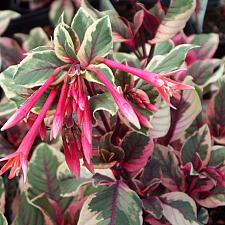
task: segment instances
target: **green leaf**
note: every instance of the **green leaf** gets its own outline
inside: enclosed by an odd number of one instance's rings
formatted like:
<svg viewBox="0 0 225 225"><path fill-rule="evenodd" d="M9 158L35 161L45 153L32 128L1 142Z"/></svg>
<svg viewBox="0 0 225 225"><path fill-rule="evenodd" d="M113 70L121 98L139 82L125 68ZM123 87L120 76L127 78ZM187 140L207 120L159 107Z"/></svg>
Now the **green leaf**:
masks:
<svg viewBox="0 0 225 225"><path fill-rule="evenodd" d="M166 140L170 142L177 140L184 135L185 130L191 125L194 120L202 110L201 102L199 97L198 94L195 89L191 89L193 90L186 90L182 91L180 101L173 99L172 104L176 107L176 111L175 109L171 109L171 125L169 130L166 136ZM185 82L186 84L193 85L193 83L187 78Z"/></svg>
<svg viewBox="0 0 225 225"><path fill-rule="evenodd" d="M91 115L93 116L92 119L92 123L95 124L97 123L97 119L95 113L99 111L99 110L103 110L106 111L112 115L112 116L115 115L118 109L117 106L114 101L110 93L108 92L105 93L97 95L94 96L89 99L89 103Z"/></svg>
<svg viewBox="0 0 225 225"><path fill-rule="evenodd" d="M154 52L154 56L157 55L164 55L168 53L172 50L174 46L173 42L169 40L170 41L167 41L156 44Z"/></svg>
<svg viewBox="0 0 225 225"><path fill-rule="evenodd" d="M118 181L108 188L103 191L88 197L81 211L79 220L77 225L104 225L110 224L117 225L142 225L143 222L141 205L141 201L137 194L126 186L122 181Z"/></svg>
<svg viewBox="0 0 225 225"><path fill-rule="evenodd" d="M193 82L198 85L204 88L205 87L210 84L213 83L215 83L218 79L222 77L224 71L224 67L225 66L221 65L221 60L215 59L211 59L207 60L199 60L193 64L188 67L187 74L190 74L193 78Z"/></svg>
<svg viewBox="0 0 225 225"><path fill-rule="evenodd" d="M3 33L6 29L8 26L11 19L14 19L20 17L20 14L14 11L8 10L3 10L1 11L0 12L0 35L3 34Z"/></svg>
<svg viewBox="0 0 225 225"><path fill-rule="evenodd" d="M163 101L162 101L160 106L157 112L153 114L152 118L151 123L153 127L150 134L153 138L158 138L162 137L166 135L170 127L171 122L170 113L170 107Z"/></svg>
<svg viewBox="0 0 225 225"><path fill-rule="evenodd" d="M29 200L26 192L23 192L20 198L20 202L18 211L14 222L15 224L16 225L23 225L27 224L32 225L41 225L45 224L43 215L42 214L40 210Z"/></svg>
<svg viewBox="0 0 225 225"><path fill-rule="evenodd" d="M17 107L18 106L14 103L15 102L9 101L5 103L0 103L0 107L1 109L0 114L0 118L3 117L8 118L16 111Z"/></svg>
<svg viewBox="0 0 225 225"><path fill-rule="evenodd" d="M16 84L29 88L30 88L43 85L43 84L53 72L55 69L63 65L63 62L59 60L56 56L54 51L52 50L46 50L44 51L31 53L27 55L27 57L18 65L17 70L14 75L14 80Z"/></svg>
<svg viewBox="0 0 225 225"><path fill-rule="evenodd" d="M161 202L162 202L163 214L169 222L173 225L200 225L200 224L197 220L197 208L195 203L193 199L191 198L186 194L182 192L173 192L162 195L160 198Z"/></svg>
<svg viewBox="0 0 225 225"><path fill-rule="evenodd" d="M155 172L159 171L158 172L160 175L161 180L163 185L172 191L176 191L183 190L184 186L184 176L182 171L179 166L178 160L173 149L162 145L155 145L154 152L153 150L152 160L156 162L157 166L154 168Z"/></svg>
<svg viewBox="0 0 225 225"><path fill-rule="evenodd" d="M199 211L198 214L198 216L197 217L199 222L203 224L207 224L209 220L209 213L207 209L202 207Z"/></svg>
<svg viewBox="0 0 225 225"><path fill-rule="evenodd" d="M0 214L0 224L3 225L8 225L8 223L3 213L1 211Z"/></svg>
<svg viewBox="0 0 225 225"><path fill-rule="evenodd" d="M48 45L50 41L49 40L47 35L44 30L40 27L37 27L31 30L27 39L23 44L23 48L27 51L29 51L37 47L42 46Z"/></svg>
<svg viewBox="0 0 225 225"><path fill-rule="evenodd" d="M77 55L79 60L83 66L86 66L90 64L97 56L99 57L103 57L107 55L112 48L113 44L112 39L112 34L110 22L108 16L106 16L96 21L90 26L89 27L85 33L84 39L79 50Z"/></svg>
<svg viewBox="0 0 225 225"><path fill-rule="evenodd" d="M197 47L198 46L188 44L185 44L177 46L171 50L168 54L164 55L158 60L156 64L151 62L149 64L146 68L146 70L151 70L151 71L156 73L169 72L179 68L184 62L187 54L189 50L190 50ZM154 63L154 59L153 57L153 61Z"/></svg>
<svg viewBox="0 0 225 225"><path fill-rule="evenodd" d="M61 198L60 185L56 175L58 166L63 162L64 158L62 153L56 150L51 148L46 144L42 144L38 145L34 151L34 153L31 158L28 171L28 175L29 193L32 199L33 198L42 193L45 193L47 197L57 202L63 212L66 209L71 200L70 198Z"/></svg>
<svg viewBox="0 0 225 225"><path fill-rule="evenodd" d="M91 182L92 174L83 166L81 166L80 177L81 178L77 179L75 177L70 171L66 163L64 162L58 167L57 172L57 179L59 183L59 187L61 192L61 196L66 197L74 196L75 195L77 190L83 185L87 184Z"/></svg>
<svg viewBox="0 0 225 225"><path fill-rule="evenodd" d="M80 42L81 44L83 40L85 35L86 30L93 24L94 20L84 9L84 8L81 7L77 12L72 21L71 26L71 27L75 32L79 38Z"/></svg>
<svg viewBox="0 0 225 225"><path fill-rule="evenodd" d="M216 145L212 147L211 155L208 165L214 167L220 166L224 164L225 162L225 147L223 146Z"/></svg>
<svg viewBox="0 0 225 225"><path fill-rule="evenodd" d="M166 15L161 22L156 34L153 40L150 40L151 43L159 43L168 40L173 37L179 32L183 29L186 24L186 23L195 10L196 4L196 0L173 0L170 5Z"/></svg>
<svg viewBox="0 0 225 225"><path fill-rule="evenodd" d="M54 47L56 56L61 60L67 63L69 63L77 59L76 53L76 49L80 46L76 43L76 35L72 29L67 25L63 23L61 23L57 25L54 31Z"/></svg>
<svg viewBox="0 0 225 225"><path fill-rule="evenodd" d="M211 137L209 129L207 125L205 125L203 126L191 136L189 137L185 143L182 148L182 155L181 153L182 162L185 164L189 162L193 162L193 160L196 154L196 152L202 161L204 167L205 166L209 163L211 152L211 145L212 145L211 141Z"/></svg>
<svg viewBox="0 0 225 225"><path fill-rule="evenodd" d="M144 168L148 161L148 160L152 154L154 147L154 143L152 139L151 138L141 134L134 132L129 132L125 137L122 144L122 148L124 149L125 153L125 157L123 161L120 165L123 168L131 174L131 176L135 176L140 170Z"/></svg>

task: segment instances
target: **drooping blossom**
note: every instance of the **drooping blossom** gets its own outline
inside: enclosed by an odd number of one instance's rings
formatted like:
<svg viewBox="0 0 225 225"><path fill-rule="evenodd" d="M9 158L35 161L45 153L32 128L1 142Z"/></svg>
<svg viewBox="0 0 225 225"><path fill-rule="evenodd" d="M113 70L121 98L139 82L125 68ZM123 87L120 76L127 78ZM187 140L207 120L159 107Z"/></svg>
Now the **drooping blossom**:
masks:
<svg viewBox="0 0 225 225"><path fill-rule="evenodd" d="M130 103L124 99L106 78L100 71L94 68L91 68L91 69L106 87L111 94L119 108L120 112L135 126L140 129L140 124L137 116L132 107Z"/></svg>
<svg viewBox="0 0 225 225"><path fill-rule="evenodd" d="M40 127L45 117L47 112L52 104L57 94L57 90L56 89L52 89L50 93L37 118L33 124L31 128L25 136L22 141L16 152L9 155L5 157L0 159L0 161L4 161L8 160L8 162L2 167L0 171L0 175L1 175L10 168L9 180L16 176L21 169L22 169L23 179L24 177L24 182L26 182L27 172L27 162L29 153L32 146L38 133Z"/></svg>
<svg viewBox="0 0 225 225"><path fill-rule="evenodd" d="M176 73L176 72L184 70L185 69L182 69L174 71L164 74L158 74L148 71L147 71L122 64L112 60L103 58L98 58L98 61L101 62L110 67L116 69L132 74L142 79L148 83L155 87L158 92L167 104L168 104L172 107L175 108L170 102L170 97L172 96L178 99L179 95L180 94L176 91L179 90L184 90L193 89L193 87L185 84L182 84L173 80L167 77Z"/></svg>
<svg viewBox="0 0 225 225"><path fill-rule="evenodd" d="M54 72L40 88L18 109L2 128L2 131L13 126L23 119L29 114L27 121L31 128L25 137L18 150L15 154L6 157L0 160L10 160L2 169L1 173L12 167L10 177L13 177L22 167L24 178L26 174L26 162L30 149L38 132L43 140L45 138L46 132L43 114L36 115L32 115L31 110L45 92L54 86L59 92L59 96L54 115L50 135L50 139L57 138L62 131L62 135L66 161L69 167L75 176L79 177L80 157L83 157L84 164L92 172L94 171L91 160L92 154L92 125L88 99L89 94L87 90L88 84L85 82L83 74L86 70L93 72L111 94L115 102L118 106L120 113L132 124L140 130L140 124L151 128L150 122L126 99L123 96L108 80L104 74L98 70L95 66L89 65L84 66L81 62L76 61L58 68ZM175 72L164 74L158 74L124 65L108 59L98 58L96 60L112 68L118 69L133 74L151 84L159 93L166 102L172 106L170 103L170 96L179 97L179 94L175 91L193 88L185 84L181 84L166 77L174 74ZM134 92L130 92L130 96L136 101L139 107L153 111L156 111L156 109L145 96ZM72 132L67 126L68 120L72 120L79 128L80 136L79 140L76 136L71 136ZM63 77L63 84L59 83L54 85L55 77L66 68L67 70ZM77 116L74 121L74 114ZM31 142L26 140L30 138ZM35 127L35 133L30 133L33 132ZM23 147L24 151L21 150Z"/></svg>
<svg viewBox="0 0 225 225"><path fill-rule="evenodd" d="M58 67L53 73L39 89L18 109L16 111L3 126L1 129L1 131L3 131L12 127L16 125L19 121L23 120L38 101L40 98L50 86L54 81L57 75L62 71L63 67Z"/></svg>

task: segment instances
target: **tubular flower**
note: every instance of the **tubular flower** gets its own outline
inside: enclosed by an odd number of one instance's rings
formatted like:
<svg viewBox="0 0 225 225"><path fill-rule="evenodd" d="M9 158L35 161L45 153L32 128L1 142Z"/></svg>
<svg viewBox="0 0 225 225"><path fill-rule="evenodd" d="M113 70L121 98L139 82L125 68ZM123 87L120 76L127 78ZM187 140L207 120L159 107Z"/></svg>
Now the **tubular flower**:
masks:
<svg viewBox="0 0 225 225"><path fill-rule="evenodd" d="M171 105L170 100L170 95L178 99L179 95L176 91L179 90L183 90L192 89L194 88L188 85L182 84L173 80L169 78L166 76L170 76L184 69L178 70L165 74L158 74L140 69L131 67L114 61L109 59L99 58L98 57L98 61L101 62L110 67L116 69L132 74L142 79L148 83L155 87L158 92L166 102L168 104L172 107L174 108L175 107Z"/></svg>
<svg viewBox="0 0 225 225"><path fill-rule="evenodd" d="M40 98L50 86L54 81L56 77L61 71L64 68L62 67L58 67L53 73L41 87L35 92L33 96L32 96L16 111L9 119L4 125L1 129L1 131L3 131L12 127L16 125L19 121L23 120L38 101Z"/></svg>
<svg viewBox="0 0 225 225"><path fill-rule="evenodd" d="M101 72L96 69L93 68L91 69L106 87L111 94L114 99L116 104L117 104L120 111L133 125L140 129L140 124L137 116L134 110L129 102L123 98L107 79L105 77Z"/></svg>
<svg viewBox="0 0 225 225"><path fill-rule="evenodd" d="M90 113L89 109L88 98L87 90L82 75L81 77L79 68L75 70L75 73L79 75L78 76L74 76L71 82L70 86L69 95L72 99L72 104L73 110L76 114L78 122L81 126L82 129L81 134L82 152L84 156L84 157L89 164L91 163L92 145L92 125ZM69 103L67 107L70 107Z"/></svg>
<svg viewBox="0 0 225 225"><path fill-rule="evenodd" d="M8 160L8 162L2 167L0 171L0 175L4 173L6 171L11 168L10 174L9 177L10 179L16 176L21 169L22 167L22 172L24 180L24 182L26 182L27 170L27 161L30 150L38 133L40 127L46 115L46 114L55 98L57 94L57 92L54 88L50 93L37 118L28 132L21 143L16 152L1 159L0 160L0 161L4 161Z"/></svg>

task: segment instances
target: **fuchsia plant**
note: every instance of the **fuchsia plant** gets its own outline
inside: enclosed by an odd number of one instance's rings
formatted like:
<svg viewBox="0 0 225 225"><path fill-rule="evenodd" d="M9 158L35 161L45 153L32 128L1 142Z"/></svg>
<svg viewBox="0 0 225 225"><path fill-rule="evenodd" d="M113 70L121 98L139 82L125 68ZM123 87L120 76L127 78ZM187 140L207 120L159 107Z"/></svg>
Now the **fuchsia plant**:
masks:
<svg viewBox="0 0 225 225"><path fill-rule="evenodd" d="M137 1L132 1L132 22L118 15L109 0L105 6L110 10L99 11L84 0L69 26L65 21L63 14L54 30L52 41L49 41L43 31L38 28L32 31L21 48L15 40L0 38L0 43L6 54L1 56L4 67L10 66L1 73L0 84L12 105L17 107L1 129L3 133L25 121L29 129L15 152L1 158L0 162L6 161L0 171L1 176L9 171L8 179L17 179L22 169L23 180L27 187L21 194L19 209L14 219L16 224L55 224L59 225L88 224L111 224L115 225L144 224L206 224L208 219L206 208L210 208L225 205L224 163L225 159L224 138L225 133L220 121L223 111L220 107L225 90L222 60L212 58L218 44L217 34L199 35L187 37L181 31L195 10L196 0L173 0L168 8L163 8L159 0L150 11ZM202 97L211 87L212 82L216 92L206 113L202 108L206 103ZM7 58L7 51L10 47L9 43L14 43L15 48L20 54L21 63ZM39 41L44 45L34 44L35 34L40 34ZM121 44L129 48L129 54L120 51ZM22 216L25 208L32 216L28 218ZM4 105L6 113L8 108ZM26 52L25 56L20 52Z"/></svg>

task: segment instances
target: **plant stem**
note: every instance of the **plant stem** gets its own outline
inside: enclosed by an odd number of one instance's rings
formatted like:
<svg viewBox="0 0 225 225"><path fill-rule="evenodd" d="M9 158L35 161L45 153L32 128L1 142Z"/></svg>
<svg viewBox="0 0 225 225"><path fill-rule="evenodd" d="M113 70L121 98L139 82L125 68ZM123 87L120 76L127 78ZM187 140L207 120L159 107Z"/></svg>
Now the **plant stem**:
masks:
<svg viewBox="0 0 225 225"><path fill-rule="evenodd" d="M154 54L155 46L155 44L151 45L151 46L147 60L146 65L146 67L151 60Z"/></svg>
<svg viewBox="0 0 225 225"><path fill-rule="evenodd" d="M111 140L113 144L117 145L118 143L117 142L117 138L120 132L121 125L119 116L117 116L117 119L113 134L112 135L112 136Z"/></svg>
<svg viewBox="0 0 225 225"><path fill-rule="evenodd" d="M140 34L141 38L141 42L143 53L144 58L146 58L147 57L145 43L145 39L143 30L141 27Z"/></svg>

